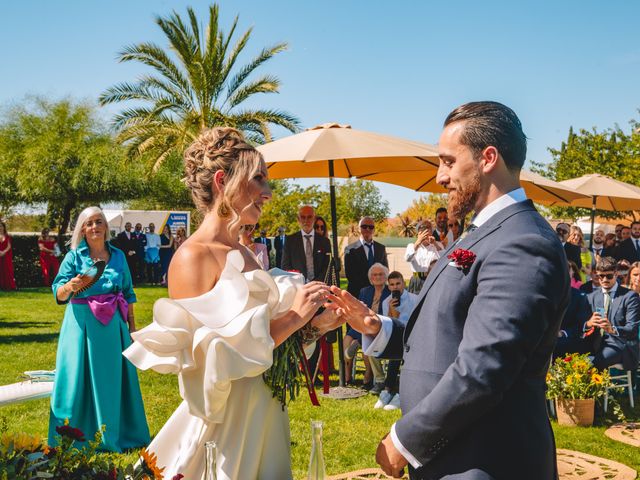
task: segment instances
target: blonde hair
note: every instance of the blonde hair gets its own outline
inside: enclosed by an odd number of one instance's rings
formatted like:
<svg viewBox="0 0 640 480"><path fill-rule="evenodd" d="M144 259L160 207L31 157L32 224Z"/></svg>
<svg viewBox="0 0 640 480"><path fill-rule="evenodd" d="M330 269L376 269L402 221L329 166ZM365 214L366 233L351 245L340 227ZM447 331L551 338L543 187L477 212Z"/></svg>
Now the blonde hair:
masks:
<svg viewBox="0 0 640 480"><path fill-rule="evenodd" d="M217 200L224 202L232 213L232 224L237 223L241 215L233 208L233 199L241 193L251 177L259 170L262 156L254 147L247 143L241 132L233 128L227 127L217 127L203 131L187 149L184 155L185 176L183 181L190 190L195 205L201 212L206 213L212 209ZM222 170L225 175L225 186L222 198L217 199L213 189L214 175L217 170Z"/></svg>
<svg viewBox="0 0 640 480"><path fill-rule="evenodd" d="M566 242L574 244L578 246L584 246L584 234L579 226L574 225L570 227L570 232Z"/></svg>
<svg viewBox="0 0 640 480"><path fill-rule="evenodd" d="M111 237L108 222L102 210L99 207L93 206L84 209L78 216L69 244L71 249L76 249L84 238L83 232L84 224L89 217L99 214L103 221L105 226L105 243L109 241Z"/></svg>

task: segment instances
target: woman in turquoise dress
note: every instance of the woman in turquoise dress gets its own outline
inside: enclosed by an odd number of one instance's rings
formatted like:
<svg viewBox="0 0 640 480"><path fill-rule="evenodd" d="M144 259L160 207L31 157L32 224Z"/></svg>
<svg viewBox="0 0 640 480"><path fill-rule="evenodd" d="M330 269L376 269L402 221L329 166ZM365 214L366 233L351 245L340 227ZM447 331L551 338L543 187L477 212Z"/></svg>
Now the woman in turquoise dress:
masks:
<svg viewBox="0 0 640 480"><path fill-rule="evenodd" d="M130 333L135 331L133 308L136 297L133 291L131 275L123 252L109 244L108 225L103 213L98 207L89 207L80 214L71 239L71 249L64 258L52 287L56 301L60 304L67 304L58 344L55 381L51 402L49 430L49 445L56 445L56 427L62 426L67 418L70 425L80 429L89 441L103 424L105 428L100 449L121 452L126 449L148 445L150 438L136 369L121 353L132 343ZM86 291L78 292L82 285L79 277L98 259L108 263L98 281Z"/></svg>

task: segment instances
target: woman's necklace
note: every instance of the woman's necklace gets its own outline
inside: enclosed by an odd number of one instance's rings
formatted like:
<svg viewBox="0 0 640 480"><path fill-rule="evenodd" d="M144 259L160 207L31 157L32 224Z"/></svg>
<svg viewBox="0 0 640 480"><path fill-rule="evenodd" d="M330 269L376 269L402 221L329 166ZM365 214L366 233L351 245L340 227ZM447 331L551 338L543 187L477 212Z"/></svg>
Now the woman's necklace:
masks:
<svg viewBox="0 0 640 480"><path fill-rule="evenodd" d="M91 258L94 262L101 261L101 260L106 262L109 258L109 253L106 249L102 251L97 253L90 252L90 256Z"/></svg>

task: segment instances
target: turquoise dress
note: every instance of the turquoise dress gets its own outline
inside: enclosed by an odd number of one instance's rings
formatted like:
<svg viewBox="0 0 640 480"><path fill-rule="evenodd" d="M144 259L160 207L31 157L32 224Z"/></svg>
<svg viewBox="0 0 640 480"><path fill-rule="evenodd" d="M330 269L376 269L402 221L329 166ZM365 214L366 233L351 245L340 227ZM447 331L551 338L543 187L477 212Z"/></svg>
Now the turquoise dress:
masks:
<svg viewBox="0 0 640 480"><path fill-rule="evenodd" d="M49 431L49 445L55 445L56 428L68 418L70 425L83 431L87 440L91 440L103 424L106 428L100 449L121 452L126 449L148 445L150 438L136 368L121 354L132 343L126 321L117 308L110 322L105 325L96 319L88 304L67 303L58 343L55 381L51 402ZM130 272L123 252L107 243L110 254L110 259L102 275L96 284L75 297L79 299L97 295L122 293L128 303L136 302ZM88 246L84 240L77 248L67 253L52 286L55 298L58 289L78 274L87 270L91 264Z"/></svg>

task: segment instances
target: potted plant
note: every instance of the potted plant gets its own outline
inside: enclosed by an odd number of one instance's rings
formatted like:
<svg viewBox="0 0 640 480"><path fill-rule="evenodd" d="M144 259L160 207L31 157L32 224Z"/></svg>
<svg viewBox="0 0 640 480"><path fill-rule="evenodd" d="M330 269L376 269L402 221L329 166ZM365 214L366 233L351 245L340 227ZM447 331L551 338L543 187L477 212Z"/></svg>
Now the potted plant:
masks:
<svg viewBox="0 0 640 480"><path fill-rule="evenodd" d="M586 354L570 354L564 357L556 358L550 368L546 378L547 388L547 398L555 400L558 424L573 426L577 425L584 426L589 426L593 425L595 400L606 395L608 390L612 385L608 371L599 371L594 368L590 360Z"/></svg>

